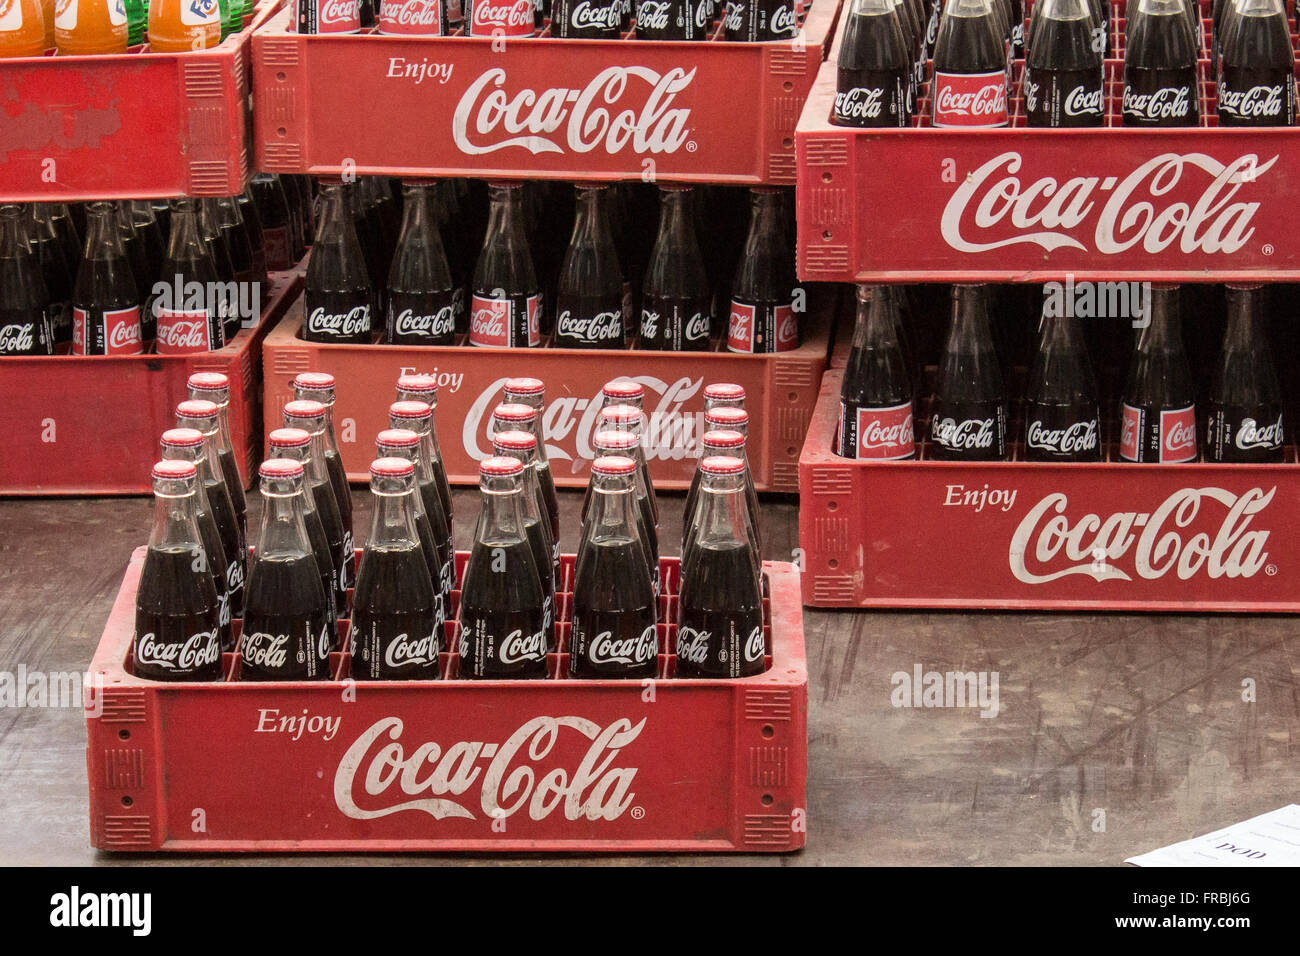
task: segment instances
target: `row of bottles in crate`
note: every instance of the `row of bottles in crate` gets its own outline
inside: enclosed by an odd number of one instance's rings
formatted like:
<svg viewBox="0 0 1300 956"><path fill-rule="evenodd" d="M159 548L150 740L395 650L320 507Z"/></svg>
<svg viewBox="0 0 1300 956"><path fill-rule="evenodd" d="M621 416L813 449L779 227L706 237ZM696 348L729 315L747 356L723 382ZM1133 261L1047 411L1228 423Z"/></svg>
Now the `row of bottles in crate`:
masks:
<svg viewBox="0 0 1300 956"><path fill-rule="evenodd" d="M212 47L242 28L243 18L253 14L254 0L57 0L8 0L0 13L0 58L38 56L51 49L62 55L101 55L126 53L129 47L147 42L152 52L184 52Z"/></svg>
<svg viewBox="0 0 1300 956"><path fill-rule="evenodd" d="M949 461L998 461L1012 457L1014 441L1021 441L1020 460L1054 462L1091 461L1257 463L1285 460L1284 398L1270 340L1283 344L1283 368L1294 368L1294 329L1269 308L1274 285L1183 286L1143 283L1082 283L1047 287L958 285L951 289L951 316L941 343L933 341L936 287L860 286L857 292L857 319L841 390L841 421L835 451L843 457L877 460L925 458ZM1184 315L1189 316L1191 349L1184 345ZM917 291L923 289L928 304L915 308ZM919 434L914 424L925 416L929 426ZM936 365L929 389L925 365ZM1290 387L1285 397L1294 402L1297 390ZM1270 334L1270 320L1278 323L1278 334Z"/></svg>
<svg viewBox="0 0 1300 956"><path fill-rule="evenodd" d="M334 380L327 373L302 373L294 381L295 397L284 408L284 427L271 432L261 473L262 518L251 560L245 545L248 508L233 468L226 414L229 381L220 373L195 373L173 428L162 435L163 460L154 467L156 515L137 598L133 664L135 675L160 680L214 680L223 677L221 651L235 649L232 618L241 618L240 679L250 680L319 679L329 677L329 656L346 633L352 676L369 679L436 679L454 591L459 590L459 676L466 678L548 677L547 655L560 651L556 619L567 621L570 677L645 677L658 673L660 611L670 586L660 580L658 508L642 450L644 387L630 380L612 380L604 388L572 588L567 589L559 551L560 510L539 430L546 386L535 378L510 379L493 414L493 455L481 464L482 505L464 578L457 583L450 492L434 426L437 385L432 375L402 375L387 429L378 434L371 480L376 512L359 567L355 563L352 498L341 467L333 426ZM740 386L716 383L706 388L706 449L687 500L675 620L677 676L739 677L764 667L761 563L756 499L745 450L748 419Z"/></svg>

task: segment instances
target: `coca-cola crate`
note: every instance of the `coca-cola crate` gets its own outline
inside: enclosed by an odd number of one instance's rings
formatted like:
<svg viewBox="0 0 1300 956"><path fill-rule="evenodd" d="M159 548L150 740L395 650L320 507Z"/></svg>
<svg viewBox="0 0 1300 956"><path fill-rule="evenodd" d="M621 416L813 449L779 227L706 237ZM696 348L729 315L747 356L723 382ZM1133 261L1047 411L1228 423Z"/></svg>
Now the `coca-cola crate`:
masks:
<svg viewBox="0 0 1300 956"><path fill-rule="evenodd" d="M547 408L541 420L556 485L575 487L587 485L593 452L591 445L603 384L616 377L629 376L645 385L645 409L656 432L648 438L647 454L652 479L658 488L685 488L691 483L703 429L703 387L712 382L735 382L745 387L750 421L748 453L758 490L796 492L798 456L826 362L836 289L809 288L809 311L800 318L802 346L789 352L759 355L732 353L718 340L708 352L621 351L556 348L545 338L541 349L468 347L462 334L454 346L345 345L310 342L301 339L302 305L298 302L267 337L264 350L265 428L280 427L283 404L292 398L292 378L302 371L326 371L336 376L336 417L344 466L352 481L366 481L377 432L387 427L397 379L404 372L430 373L440 378L436 424L449 480L473 485L478 479L478 461L492 452L487 427L505 381L514 376L536 376L547 384Z"/></svg>
<svg viewBox="0 0 1300 956"><path fill-rule="evenodd" d="M270 18L283 0L263 0L241 30L213 48L179 53L150 52L146 44L119 55L46 56L0 59L0 85L7 101L0 110L0 193L9 201L66 201L102 198L158 198L180 196L230 196L243 190L249 173L251 126L249 47L253 29Z"/></svg>
<svg viewBox="0 0 1300 956"><path fill-rule="evenodd" d="M832 453L840 418L839 398L844 369L834 367L826 374L800 462L799 542L806 560L802 582L804 603L811 606L1210 612L1300 612L1300 468L1291 445L1284 465L1119 463L1113 423L1104 423L1104 462L1083 465L1024 462L1022 444L1009 441L1012 461L974 464L929 460L928 425L919 419L915 426L919 460L884 462L846 460ZM1020 437L1014 421L1007 435Z"/></svg>
<svg viewBox="0 0 1300 956"><path fill-rule="evenodd" d="M549 37L498 40L457 35L441 38L364 35L302 35L294 33L291 10L275 16L253 36L257 168L274 172L334 174L350 171L410 176L477 176L604 180L651 176L667 180L746 184L795 182L793 133L804 99L828 48L842 0L814 0L796 39L769 43L723 42L720 21L713 25L710 41L650 43L626 35L618 41L569 40Z"/></svg>
<svg viewBox="0 0 1300 956"><path fill-rule="evenodd" d="M1182 281L1274 281L1300 278L1300 228L1283 196L1300 175L1300 128L1220 128L1210 60L1200 60L1200 126L1180 129L1143 129L1122 127L1124 3L1113 0L1111 30L1118 47L1105 62L1104 129L1025 129L1022 60L1016 63L1010 103L1011 128L961 129L932 127L928 80L922 89L912 129L850 129L831 124L838 46L834 47L808 98L795 136L798 159L798 273L806 281L1047 281L1064 277ZM1203 3L1203 38L1209 43L1208 5Z"/></svg>
<svg viewBox="0 0 1300 956"><path fill-rule="evenodd" d="M351 682L348 654L332 654L331 681L242 684L236 654L226 654L223 682L167 684L136 678L130 662L136 593L146 548L133 556L90 670L99 684L87 711L91 843L99 849L126 851L720 851L787 852L804 846L807 678L797 571L789 563L764 563L770 597L764 601L767 671L742 679L675 680L674 624L659 624L661 653L658 678L632 681L566 679L569 593L558 595L560 653L550 655L550 680L459 680L455 651L442 654L442 681ZM678 560L664 558L660 620L675 618ZM572 556L563 558L565 592L572 583Z"/></svg>
<svg viewBox="0 0 1300 956"><path fill-rule="evenodd" d="M73 356L64 352L53 356L0 358L0 393L3 397L6 447L0 458L0 495L35 495L144 494L151 490L150 469L159 456L159 435L175 423L175 406L185 398L188 378L195 371L215 371L227 374L231 382L229 417L236 460L247 483L261 452L260 357L264 336L295 299L303 281L302 271L272 273L259 324L243 330L221 350L189 354L117 356Z"/></svg>

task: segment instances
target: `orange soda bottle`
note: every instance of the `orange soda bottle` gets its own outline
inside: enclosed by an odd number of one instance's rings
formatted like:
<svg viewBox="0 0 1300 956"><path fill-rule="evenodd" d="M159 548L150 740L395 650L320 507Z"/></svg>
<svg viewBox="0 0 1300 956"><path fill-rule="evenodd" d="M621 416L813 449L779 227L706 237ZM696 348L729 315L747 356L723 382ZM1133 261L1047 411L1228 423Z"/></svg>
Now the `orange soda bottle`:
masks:
<svg viewBox="0 0 1300 956"><path fill-rule="evenodd" d="M45 28L41 0L0 0L0 58L40 56L45 48Z"/></svg>
<svg viewBox="0 0 1300 956"><path fill-rule="evenodd" d="M128 29L124 0L56 0L55 39L59 54L67 55L84 55L126 53Z"/></svg>
<svg viewBox="0 0 1300 956"><path fill-rule="evenodd" d="M152 52L182 52L213 47L220 43L222 21L218 0L151 0L149 6L147 35L150 48Z"/></svg>
<svg viewBox="0 0 1300 956"><path fill-rule="evenodd" d="M56 45L55 38L55 0L42 0L42 6L45 28L45 37L44 44L46 49L54 49Z"/></svg>

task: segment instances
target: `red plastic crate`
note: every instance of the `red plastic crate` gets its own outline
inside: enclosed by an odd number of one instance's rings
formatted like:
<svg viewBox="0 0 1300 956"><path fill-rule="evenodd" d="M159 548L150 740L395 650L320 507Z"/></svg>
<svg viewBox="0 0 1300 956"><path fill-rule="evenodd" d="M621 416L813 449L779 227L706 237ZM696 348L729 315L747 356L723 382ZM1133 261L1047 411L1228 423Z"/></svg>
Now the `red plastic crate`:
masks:
<svg viewBox="0 0 1300 956"><path fill-rule="evenodd" d="M1018 61L1009 108L1014 112L1012 128L959 130L931 128L928 81L921 93L913 129L864 131L830 124L835 91L837 44L813 85L796 133L797 162L798 272L803 280L881 282L914 281L1045 281L1064 277L1182 281L1280 281L1300 278L1300 226L1285 198L1300 179L1300 127L1267 129L1219 128L1209 60L1201 60L1200 128L1148 130L1120 127L1123 59L1106 60L1106 129L1025 129L1021 78L1023 63ZM1123 1L1112 2L1112 30L1122 58L1124 30Z"/></svg>
<svg viewBox="0 0 1300 956"><path fill-rule="evenodd" d="M961 463L926 460L928 445L918 439L921 461L871 463L840 458L831 452L838 428L842 367L827 372L800 461L799 538L805 561L802 582L804 603L811 606L1210 612L1300 612L1300 471L1292 446L1285 464L1255 466L1207 464L1138 465L1118 462L1113 443L1105 442L1105 463L1055 464L1025 462ZM1014 458L1019 459L1023 446L1009 441ZM927 425L917 422L917 437L928 435ZM1019 437L1014 419L1008 435Z"/></svg>
<svg viewBox="0 0 1300 956"><path fill-rule="evenodd" d="M764 603L770 667L761 675L743 679L676 680L672 625L660 625L660 677L631 681L559 679L567 669L568 594L558 599L561 652L551 656L551 679L540 681L466 681L456 679L457 655L444 652L444 681L350 683L347 654L334 654L331 682L240 683L236 655L226 654L226 682L169 684L135 678L130 663L136 591L146 548L133 557L90 670L103 684L87 711L91 843L99 849L126 851L575 851L588 852L711 851L787 852L805 845L807 679L797 572L790 564L764 563L771 598ZM665 558L661 619L675 614L677 559ZM304 718L316 733L275 732L282 717ZM564 558L564 580L572 581L572 556Z"/></svg>
<svg viewBox="0 0 1300 956"><path fill-rule="evenodd" d="M460 345L450 346L339 345L308 342L298 337L303 319L299 302L267 337L264 351L265 425L268 430L282 425L282 405L292 398L291 380L302 371L326 371L336 376L336 424L344 466L353 481L366 481L377 432L388 427L388 407L395 399L395 383L402 372L431 373L441 377L436 418L448 479L460 483L477 483L479 460L492 452L487 433L492 409L500 400L502 384L512 376L537 376L549 386L543 424L554 479L559 486L586 486L601 386L615 377L631 376L646 386L645 411L657 412L664 441L648 450L650 471L657 488L686 488L693 476L703 424L703 387L711 382L737 382L747 389L746 407L751 417L749 455L757 490L796 491L798 456L827 359L831 314L837 297L825 289L809 289L810 307L802 326L803 344L797 350L769 355L735 354L716 341L711 352L685 353L550 348L492 349Z"/></svg>
<svg viewBox="0 0 1300 956"><path fill-rule="evenodd" d="M261 320L255 328L244 329L225 347L216 351L184 355L0 357L0 395L4 399L5 449L0 455L0 494L35 495L140 494L151 492L150 471L159 454L160 433L175 424L175 406L186 397L188 377L196 371L220 371L231 377L229 421L237 460L246 483L261 449L261 411L260 354L265 335L295 299L302 284L302 272L272 273Z"/></svg>
<svg viewBox="0 0 1300 956"><path fill-rule="evenodd" d="M0 110L0 194L8 201L66 201L105 198L155 198L181 196L230 196L244 189L249 172L251 122L248 50L253 28L269 19L282 0L263 0L242 31L210 49L177 53L152 53L144 45L119 55L26 57L0 60L0 84L5 101Z"/></svg>
<svg viewBox="0 0 1300 956"><path fill-rule="evenodd" d="M798 38L774 43L723 43L718 23L711 41L677 42L568 40L548 37L508 40L502 52L491 38L300 35L292 32L291 11L282 12L258 31L253 40L257 168L273 172L336 174L346 171L414 176L456 175L594 180L646 178L742 184L795 182L793 131L804 99L828 48L841 0L814 0ZM565 93L563 114L508 130L506 121L480 123L485 96L503 94L513 102L531 90L541 99L549 89ZM637 131L609 138L629 112ZM595 96L590 109L583 109L583 90ZM426 71L407 79L407 64Z"/></svg>

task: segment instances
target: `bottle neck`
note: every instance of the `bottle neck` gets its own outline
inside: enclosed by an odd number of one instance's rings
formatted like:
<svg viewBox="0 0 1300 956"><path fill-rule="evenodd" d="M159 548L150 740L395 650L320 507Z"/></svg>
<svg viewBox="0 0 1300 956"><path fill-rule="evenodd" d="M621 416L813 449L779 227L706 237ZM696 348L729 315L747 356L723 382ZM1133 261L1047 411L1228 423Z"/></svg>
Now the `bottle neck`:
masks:
<svg viewBox="0 0 1300 956"><path fill-rule="evenodd" d="M403 187L404 202L402 223L398 243L403 245L417 237L431 243L438 235L437 218L434 204L433 185L409 184Z"/></svg>
<svg viewBox="0 0 1300 956"><path fill-rule="evenodd" d="M522 543L526 540L523 522L523 486L519 477L487 479L481 482L482 496L482 506L476 532L476 543L486 546L509 545Z"/></svg>
<svg viewBox="0 0 1300 956"><path fill-rule="evenodd" d="M634 505L634 490L633 475L597 475L592 478L592 500L587 536L590 541L604 540L621 541L635 540L638 536Z"/></svg>
<svg viewBox="0 0 1300 956"><path fill-rule="evenodd" d="M494 454L519 460L524 466L522 477L521 516L526 520L541 520L537 499L540 487L536 466L536 457L533 451L518 449L507 449L494 445Z"/></svg>
<svg viewBox="0 0 1300 956"><path fill-rule="evenodd" d="M781 195L774 192L755 192L751 198L751 222L746 248L754 252L761 250L775 252L779 248L783 234Z"/></svg>
<svg viewBox="0 0 1300 956"><path fill-rule="evenodd" d="M1229 287L1226 291L1227 305L1227 324L1224 342L1225 351L1253 350L1260 335L1256 319L1260 312L1260 303L1263 291L1262 287L1240 288Z"/></svg>
<svg viewBox="0 0 1300 956"><path fill-rule="evenodd" d="M574 228L571 239L571 245L592 248L613 247L612 234L609 229L605 213L604 196L606 190L598 188L579 188L576 193L576 204Z"/></svg>
<svg viewBox="0 0 1300 956"><path fill-rule="evenodd" d="M1138 344L1139 351L1171 350L1182 350L1181 326L1179 310L1178 287L1172 288L1152 288L1148 305L1149 313L1147 325L1141 329Z"/></svg>
<svg viewBox="0 0 1300 956"><path fill-rule="evenodd" d="M285 479L269 480L263 479L262 488L263 506L257 546L255 552L256 558L291 558L309 555L311 551L307 536L304 519L305 511L305 498L301 479Z"/></svg>
<svg viewBox="0 0 1300 956"><path fill-rule="evenodd" d="M178 460L194 463L199 480L194 482L193 505L196 515L212 513L205 482L202 478L205 470L205 460L204 444L195 446L185 446L163 445L161 451L161 459L166 460Z"/></svg>
<svg viewBox="0 0 1300 956"><path fill-rule="evenodd" d="M270 446L267 456L287 459L302 462L304 470L304 476L310 476L312 468L310 444L284 447L276 446ZM316 511L314 495L310 494L302 495L304 517Z"/></svg>
<svg viewBox="0 0 1300 956"><path fill-rule="evenodd" d="M23 227L20 210L16 207L6 207L0 211L0 258L11 259L30 253L26 231Z"/></svg>
<svg viewBox="0 0 1300 956"><path fill-rule="evenodd" d="M351 226L353 215L351 206L341 184L331 184L320 187L320 210L317 231L316 242L321 243L332 241L341 242L344 235L346 226Z"/></svg>
<svg viewBox="0 0 1300 956"><path fill-rule="evenodd" d="M748 517L745 502L745 484L743 474L731 475L720 475L703 473L700 490L701 500L695 543L717 546L739 544L748 545L749 537L747 530Z"/></svg>
<svg viewBox="0 0 1300 956"><path fill-rule="evenodd" d="M526 234L526 224L522 203L522 188L492 187L487 239L489 243L495 238L505 236L515 239L523 239Z"/></svg>
<svg viewBox="0 0 1300 956"><path fill-rule="evenodd" d="M661 192L660 226L659 239L673 243L679 249L693 244L694 236L694 227L689 199L691 193L684 190L670 190Z"/></svg>
<svg viewBox="0 0 1300 956"><path fill-rule="evenodd" d="M420 445L386 445L378 442L376 449L376 457L390 457L401 458L412 462L415 470L415 485L425 485L432 481L432 474L428 463L427 456L420 454Z"/></svg>
<svg viewBox="0 0 1300 956"><path fill-rule="evenodd" d="M870 346L883 349L897 347L897 306L884 287L859 287L856 320L852 345L857 349Z"/></svg>
<svg viewBox="0 0 1300 956"><path fill-rule="evenodd" d="M83 258L90 260L104 260L121 258L124 253L120 233L116 221L116 211L112 204L105 202L96 202L87 207L87 234Z"/></svg>
<svg viewBox="0 0 1300 956"><path fill-rule="evenodd" d="M155 500L154 521L148 543L148 547L170 550L184 550L197 552L200 542L197 521L197 488L202 486L192 481L155 482Z"/></svg>
<svg viewBox="0 0 1300 956"><path fill-rule="evenodd" d="M371 484L374 500L374 511L370 535L365 548L412 549L419 547L419 540L415 525L414 488L410 481L401 482L391 479L382 481L375 479Z"/></svg>
<svg viewBox="0 0 1300 956"><path fill-rule="evenodd" d="M954 290L953 318L947 345L948 352L971 353L991 351L991 339L989 330L985 289L981 286L956 286Z"/></svg>

